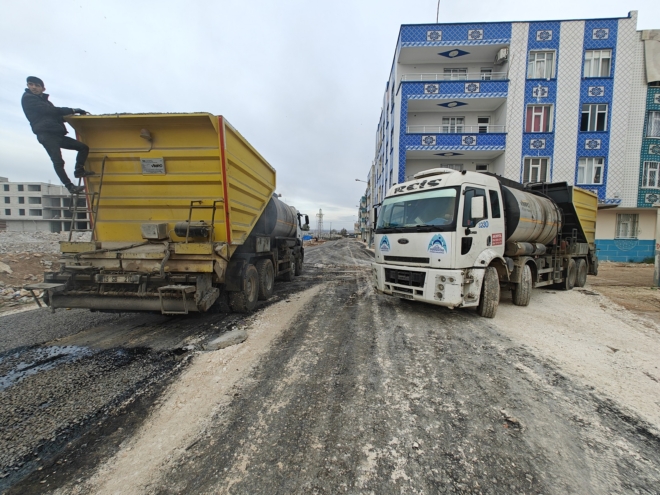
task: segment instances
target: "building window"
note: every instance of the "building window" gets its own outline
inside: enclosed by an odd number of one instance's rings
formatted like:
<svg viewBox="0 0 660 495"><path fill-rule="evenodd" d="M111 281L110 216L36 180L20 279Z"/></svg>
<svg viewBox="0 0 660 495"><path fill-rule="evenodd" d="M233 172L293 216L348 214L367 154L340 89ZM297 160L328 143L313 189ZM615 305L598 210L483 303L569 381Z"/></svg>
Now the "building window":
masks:
<svg viewBox="0 0 660 495"><path fill-rule="evenodd" d="M463 164L441 164L440 167L458 171L462 171L463 169Z"/></svg>
<svg viewBox="0 0 660 495"><path fill-rule="evenodd" d="M485 80L484 81L488 80L492 80L492 68L481 68L481 80Z"/></svg>
<svg viewBox="0 0 660 495"><path fill-rule="evenodd" d="M10 197L5 197L4 200L5 204L9 204L10 202Z"/></svg>
<svg viewBox="0 0 660 495"><path fill-rule="evenodd" d="M444 68L444 80L467 80L467 68Z"/></svg>
<svg viewBox="0 0 660 495"><path fill-rule="evenodd" d="M5 214L6 216L10 216L11 214L11 209L5 209Z"/></svg>
<svg viewBox="0 0 660 495"><path fill-rule="evenodd" d="M31 204L42 204L42 199L39 197L29 197L28 199L28 203Z"/></svg>
<svg viewBox="0 0 660 495"><path fill-rule="evenodd" d="M548 79L554 77L554 51L530 51L529 56L527 76L528 79Z"/></svg>
<svg viewBox="0 0 660 495"><path fill-rule="evenodd" d="M660 137L660 111L652 111L648 115L647 124L647 128L646 137Z"/></svg>
<svg viewBox="0 0 660 495"><path fill-rule="evenodd" d="M41 191L41 185L36 185L32 184L34 185L28 185L28 191L36 192Z"/></svg>
<svg viewBox="0 0 660 495"><path fill-rule="evenodd" d="M29 211L29 215L32 216L42 216L42 210L40 209L30 209Z"/></svg>
<svg viewBox="0 0 660 495"><path fill-rule="evenodd" d="M548 180L548 158L525 158L523 170L523 183L529 183L544 182Z"/></svg>
<svg viewBox="0 0 660 495"><path fill-rule="evenodd" d="M443 133L463 133L464 117L443 117L442 120L443 127L442 130Z"/></svg>
<svg viewBox="0 0 660 495"><path fill-rule="evenodd" d="M487 164L477 164L476 167L476 171L479 172L487 172L489 167L489 165Z"/></svg>
<svg viewBox="0 0 660 495"><path fill-rule="evenodd" d="M527 114L525 132L552 132L552 105L527 105Z"/></svg>
<svg viewBox="0 0 660 495"><path fill-rule="evenodd" d="M24 185L20 185L20 183L17 187L17 190L20 192L24 191Z"/></svg>
<svg viewBox="0 0 660 495"><path fill-rule="evenodd" d="M18 203L20 204L24 204L25 202L25 198L23 197L18 197Z"/></svg>
<svg viewBox="0 0 660 495"><path fill-rule="evenodd" d="M611 50L588 50L585 52L584 73L584 78L595 77L610 77L611 57Z"/></svg>
<svg viewBox="0 0 660 495"><path fill-rule="evenodd" d="M602 184L604 165L604 157L584 157L579 159L577 184Z"/></svg>
<svg viewBox="0 0 660 495"><path fill-rule="evenodd" d="M607 131L607 120L608 104L584 104L582 107L581 122L580 131L584 132L599 131Z"/></svg>
<svg viewBox="0 0 660 495"><path fill-rule="evenodd" d="M616 225L616 238L637 238L638 224L639 214L617 214Z"/></svg>
<svg viewBox="0 0 660 495"><path fill-rule="evenodd" d="M8 184L4 184L3 187L4 191L7 192L11 189L10 188Z"/></svg>
<svg viewBox="0 0 660 495"><path fill-rule="evenodd" d="M19 209L19 216L25 216L25 209Z"/></svg>
<svg viewBox="0 0 660 495"><path fill-rule="evenodd" d="M478 132L481 133L488 133L489 129L490 117L478 117L477 121L478 125Z"/></svg>
<svg viewBox="0 0 660 495"><path fill-rule="evenodd" d="M651 188L660 188L660 181L659 176L660 166L660 162L646 161L643 167L643 176L642 187Z"/></svg>

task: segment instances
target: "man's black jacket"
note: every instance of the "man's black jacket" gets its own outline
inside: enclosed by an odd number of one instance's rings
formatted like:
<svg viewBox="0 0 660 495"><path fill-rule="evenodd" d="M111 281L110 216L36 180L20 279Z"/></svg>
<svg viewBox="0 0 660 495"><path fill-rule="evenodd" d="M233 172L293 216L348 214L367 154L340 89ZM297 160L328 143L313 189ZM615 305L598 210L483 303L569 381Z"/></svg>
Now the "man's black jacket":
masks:
<svg viewBox="0 0 660 495"><path fill-rule="evenodd" d="M44 93L37 95L31 93L29 89L25 89L21 102L23 110L35 134L51 134L66 135L68 132L64 124L63 116L74 114L74 109L66 107L55 107L49 100L49 95Z"/></svg>

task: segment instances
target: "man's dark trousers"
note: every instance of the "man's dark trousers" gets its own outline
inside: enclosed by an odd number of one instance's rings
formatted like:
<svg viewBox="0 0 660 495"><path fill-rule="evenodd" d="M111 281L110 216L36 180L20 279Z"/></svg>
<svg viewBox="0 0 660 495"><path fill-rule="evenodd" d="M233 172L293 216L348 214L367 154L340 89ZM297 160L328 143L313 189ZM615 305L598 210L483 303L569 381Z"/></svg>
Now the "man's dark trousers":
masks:
<svg viewBox="0 0 660 495"><path fill-rule="evenodd" d="M37 139L43 145L47 152L53 163L54 169L59 178L64 185L68 186L71 182L64 169L64 161L61 153L61 149L75 150L78 151L74 173L74 175L78 173L82 173L84 169L84 165L89 152L89 147L85 144L81 142L63 135L57 134L38 134Z"/></svg>

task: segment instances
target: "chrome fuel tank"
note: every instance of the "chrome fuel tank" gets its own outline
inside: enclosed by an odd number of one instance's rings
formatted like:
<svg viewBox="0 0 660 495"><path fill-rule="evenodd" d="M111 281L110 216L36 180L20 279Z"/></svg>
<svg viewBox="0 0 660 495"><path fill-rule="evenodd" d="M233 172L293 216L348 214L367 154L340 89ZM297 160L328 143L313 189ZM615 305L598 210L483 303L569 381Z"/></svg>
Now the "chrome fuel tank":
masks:
<svg viewBox="0 0 660 495"><path fill-rule="evenodd" d="M502 191L505 210L507 242L522 242L550 244L556 236L561 227L561 219L558 207L549 199L516 189L502 186Z"/></svg>

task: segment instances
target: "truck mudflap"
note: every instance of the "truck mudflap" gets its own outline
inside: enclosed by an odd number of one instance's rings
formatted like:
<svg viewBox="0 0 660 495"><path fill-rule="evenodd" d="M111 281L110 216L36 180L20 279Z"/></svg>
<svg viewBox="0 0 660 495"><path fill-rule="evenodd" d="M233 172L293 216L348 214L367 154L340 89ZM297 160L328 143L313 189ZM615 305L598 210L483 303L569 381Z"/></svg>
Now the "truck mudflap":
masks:
<svg viewBox="0 0 660 495"><path fill-rule="evenodd" d="M388 265L377 263L372 264L375 289L380 293L404 299L423 301L432 304L451 308L462 307L474 307L478 305L485 267L478 267L452 270L446 269L433 269L421 267L406 267L398 265Z"/></svg>

